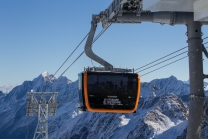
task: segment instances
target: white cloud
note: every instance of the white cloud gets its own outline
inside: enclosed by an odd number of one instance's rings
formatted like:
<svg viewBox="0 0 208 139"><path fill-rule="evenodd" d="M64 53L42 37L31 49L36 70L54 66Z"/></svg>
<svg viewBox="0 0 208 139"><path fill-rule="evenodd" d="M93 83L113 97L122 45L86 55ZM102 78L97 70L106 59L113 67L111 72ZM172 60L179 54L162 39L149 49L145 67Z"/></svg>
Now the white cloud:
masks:
<svg viewBox="0 0 208 139"><path fill-rule="evenodd" d="M4 93L9 93L14 87L19 86L17 84L15 85L8 85L0 86L0 91L2 91Z"/></svg>

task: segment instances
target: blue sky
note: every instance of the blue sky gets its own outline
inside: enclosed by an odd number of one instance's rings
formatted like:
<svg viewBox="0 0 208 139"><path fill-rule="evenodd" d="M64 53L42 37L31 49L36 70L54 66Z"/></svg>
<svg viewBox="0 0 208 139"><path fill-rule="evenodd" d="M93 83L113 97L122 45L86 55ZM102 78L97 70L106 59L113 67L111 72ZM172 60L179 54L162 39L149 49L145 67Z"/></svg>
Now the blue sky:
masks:
<svg viewBox="0 0 208 139"><path fill-rule="evenodd" d="M1 0L0 3L0 69L0 86L5 85L20 84L26 80L31 80L41 74L42 72L47 71L52 75L56 71L78 44L89 31L90 30L91 14L97 14L106 9L113 0L101 0L79 1L61 0L63 1L52 0L48 1L44 0L37 0L33 1L25 0ZM96 42L93 46L93 51L98 55L110 63L115 67L126 68L138 68L161 57L166 55L183 47L187 46L186 27L185 25L178 25L174 26L151 23L143 23L141 24L113 24ZM141 80L144 82L159 78L165 78L173 75L182 80L188 80L189 76L188 69L188 59L186 59L142 77ZM84 54L64 75L73 81L77 80L77 74L82 71L83 71L84 67L92 66L91 60ZM56 76L60 75L84 49L84 43L83 43ZM204 73L208 73L208 60L204 57ZM203 26L203 38L208 36L208 27ZM100 23L98 26L97 33L102 30ZM93 62L96 67L100 65L95 62ZM147 70L141 73L141 75L149 71ZM149 69L152 70L157 67ZM186 55L185 53L182 57Z"/></svg>

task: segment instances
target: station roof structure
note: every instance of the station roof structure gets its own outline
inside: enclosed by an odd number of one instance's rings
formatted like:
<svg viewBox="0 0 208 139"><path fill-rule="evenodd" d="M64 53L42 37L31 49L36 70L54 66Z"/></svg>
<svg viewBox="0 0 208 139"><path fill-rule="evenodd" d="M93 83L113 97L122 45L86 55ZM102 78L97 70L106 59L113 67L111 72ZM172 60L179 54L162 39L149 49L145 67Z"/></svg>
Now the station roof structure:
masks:
<svg viewBox="0 0 208 139"><path fill-rule="evenodd" d="M158 11L173 11L190 12L194 12L194 20L197 21L208 21L208 1L206 0L143 0L143 10Z"/></svg>

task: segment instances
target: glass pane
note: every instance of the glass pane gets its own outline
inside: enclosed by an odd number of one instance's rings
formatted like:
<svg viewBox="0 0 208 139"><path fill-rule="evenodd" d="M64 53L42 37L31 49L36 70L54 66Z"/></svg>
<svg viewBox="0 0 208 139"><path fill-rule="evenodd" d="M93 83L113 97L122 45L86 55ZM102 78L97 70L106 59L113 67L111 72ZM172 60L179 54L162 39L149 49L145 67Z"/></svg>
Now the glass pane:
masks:
<svg viewBox="0 0 208 139"><path fill-rule="evenodd" d="M114 109L121 109L125 110L132 109L134 108L137 95L138 83L138 76L137 74L117 73L103 73L89 72L88 75L88 93L89 101L91 108Z"/></svg>

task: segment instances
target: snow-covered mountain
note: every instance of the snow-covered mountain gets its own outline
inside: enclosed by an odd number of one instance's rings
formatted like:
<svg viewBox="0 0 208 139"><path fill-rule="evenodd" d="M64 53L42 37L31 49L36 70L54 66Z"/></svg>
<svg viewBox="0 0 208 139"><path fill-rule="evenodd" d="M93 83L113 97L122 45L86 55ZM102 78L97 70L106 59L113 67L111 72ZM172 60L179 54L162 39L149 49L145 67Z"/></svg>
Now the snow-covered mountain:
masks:
<svg viewBox="0 0 208 139"><path fill-rule="evenodd" d="M29 139L33 137L37 121L37 116L26 117L26 93L31 91L38 92L54 91L59 92L58 98L57 98L60 103L58 107L56 116L49 117L49 138L54 139L131 139L175 139L184 135L187 124L188 114L188 104L187 106L189 90L189 85L181 81L177 80L174 76L164 79L157 79L150 82L141 84L141 97L138 108L136 113L130 114L126 114L118 113L120 114L104 113L81 112L77 110L78 102L78 82L72 82L64 76L58 79L46 72L44 72L32 81L26 81L21 85L16 87L8 94L0 99L0 135L1 139L21 139L25 138ZM207 137L206 132L202 132L203 136ZM204 125L204 129L208 129L208 125Z"/></svg>
<svg viewBox="0 0 208 139"><path fill-rule="evenodd" d="M0 98L5 96L5 95L1 90L0 93Z"/></svg>

